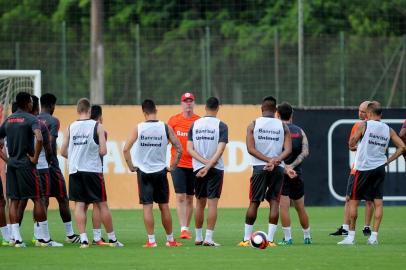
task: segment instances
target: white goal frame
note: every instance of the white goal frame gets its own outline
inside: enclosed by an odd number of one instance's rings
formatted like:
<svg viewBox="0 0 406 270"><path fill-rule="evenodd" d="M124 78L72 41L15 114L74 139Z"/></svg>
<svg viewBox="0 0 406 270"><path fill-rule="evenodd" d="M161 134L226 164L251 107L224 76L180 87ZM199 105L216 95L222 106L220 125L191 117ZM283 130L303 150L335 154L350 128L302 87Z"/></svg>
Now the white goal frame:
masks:
<svg viewBox="0 0 406 270"><path fill-rule="evenodd" d="M38 97L42 96L41 95L41 71L39 70L0 70L0 78L5 77L34 77L33 86L33 93Z"/></svg>

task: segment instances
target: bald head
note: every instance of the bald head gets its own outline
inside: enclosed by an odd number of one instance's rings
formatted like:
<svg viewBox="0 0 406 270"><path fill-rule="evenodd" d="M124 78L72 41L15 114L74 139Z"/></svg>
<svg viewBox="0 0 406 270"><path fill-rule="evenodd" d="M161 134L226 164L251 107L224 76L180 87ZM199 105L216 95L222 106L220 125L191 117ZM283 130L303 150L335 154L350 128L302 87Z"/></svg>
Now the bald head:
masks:
<svg viewBox="0 0 406 270"><path fill-rule="evenodd" d="M371 102L369 101L363 101L359 106L359 119L362 120L368 120L366 119L367 117L367 113L366 115L368 104Z"/></svg>

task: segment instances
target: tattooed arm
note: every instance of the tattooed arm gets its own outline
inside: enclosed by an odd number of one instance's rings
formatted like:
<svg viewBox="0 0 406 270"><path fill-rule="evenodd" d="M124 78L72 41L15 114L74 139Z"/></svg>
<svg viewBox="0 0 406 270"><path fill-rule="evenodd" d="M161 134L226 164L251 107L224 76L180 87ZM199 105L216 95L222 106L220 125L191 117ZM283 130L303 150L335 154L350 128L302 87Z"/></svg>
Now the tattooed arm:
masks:
<svg viewBox="0 0 406 270"><path fill-rule="evenodd" d="M294 168L301 164L305 158L309 155L309 146L307 137L303 130L302 131L302 150L300 154L297 157L290 165L293 169Z"/></svg>

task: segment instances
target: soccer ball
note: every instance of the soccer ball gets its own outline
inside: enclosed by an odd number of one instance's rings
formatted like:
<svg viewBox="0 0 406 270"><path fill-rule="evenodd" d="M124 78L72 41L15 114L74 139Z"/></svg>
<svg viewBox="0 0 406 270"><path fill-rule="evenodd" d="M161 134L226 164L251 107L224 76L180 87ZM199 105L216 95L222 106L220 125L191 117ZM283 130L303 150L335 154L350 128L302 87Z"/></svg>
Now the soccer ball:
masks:
<svg viewBox="0 0 406 270"><path fill-rule="evenodd" d="M253 248L261 249L265 249L268 245L267 235L265 232L261 231L255 231L251 236L250 243Z"/></svg>

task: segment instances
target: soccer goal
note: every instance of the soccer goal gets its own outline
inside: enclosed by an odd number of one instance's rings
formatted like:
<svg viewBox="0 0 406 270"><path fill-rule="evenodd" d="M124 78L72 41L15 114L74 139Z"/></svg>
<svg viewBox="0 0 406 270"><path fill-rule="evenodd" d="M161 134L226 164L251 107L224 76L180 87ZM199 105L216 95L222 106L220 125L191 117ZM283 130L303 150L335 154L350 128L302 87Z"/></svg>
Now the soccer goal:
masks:
<svg viewBox="0 0 406 270"><path fill-rule="evenodd" d="M15 97L17 93L22 91L30 93L40 97L41 93L41 70L0 70L0 113L1 115L0 120L4 120L4 118L8 115L11 103L15 100Z"/></svg>

